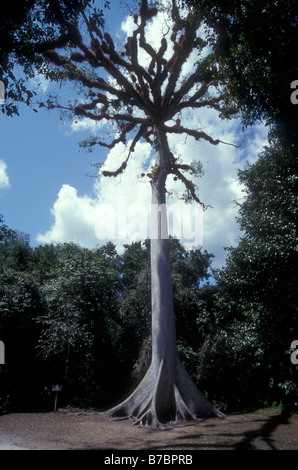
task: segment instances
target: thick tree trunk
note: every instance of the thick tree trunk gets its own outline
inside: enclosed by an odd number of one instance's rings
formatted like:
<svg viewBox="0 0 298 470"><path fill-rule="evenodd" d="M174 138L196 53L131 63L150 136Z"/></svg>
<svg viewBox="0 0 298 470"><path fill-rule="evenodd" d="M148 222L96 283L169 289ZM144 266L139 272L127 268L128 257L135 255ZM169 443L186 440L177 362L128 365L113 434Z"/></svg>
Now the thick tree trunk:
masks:
<svg viewBox="0 0 298 470"><path fill-rule="evenodd" d="M182 365L178 357L176 338L174 309L168 235L166 208L166 195L165 184L168 171L168 146L166 136L157 129L156 133L157 145L155 173L152 183L151 230L151 287L152 309L152 357L151 364L147 373L138 387L125 401L108 411L109 416L128 417L143 425L149 425L156 428L164 427L165 423L180 419L195 419L199 417L224 416L210 404L197 388Z"/></svg>

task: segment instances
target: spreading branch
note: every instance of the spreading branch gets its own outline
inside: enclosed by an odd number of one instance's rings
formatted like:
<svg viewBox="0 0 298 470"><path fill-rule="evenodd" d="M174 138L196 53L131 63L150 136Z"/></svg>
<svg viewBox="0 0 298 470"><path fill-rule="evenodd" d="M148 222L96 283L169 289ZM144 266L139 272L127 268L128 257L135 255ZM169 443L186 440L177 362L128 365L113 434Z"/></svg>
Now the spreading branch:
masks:
<svg viewBox="0 0 298 470"><path fill-rule="evenodd" d="M182 133L184 133L195 138L196 141L204 140L207 141L213 145L223 144L232 146L238 148L239 146L235 144L223 141L223 140L218 139L214 139L210 136L204 132L178 126L168 126L164 125L163 130L168 133L184 134Z"/></svg>
<svg viewBox="0 0 298 470"><path fill-rule="evenodd" d="M146 0L141 1L139 16L135 19L136 27L132 35L127 40L124 53L117 52L114 41L109 33L101 31L93 18L88 18L83 12L83 17L89 37L89 44L85 43L76 25L65 19L59 6L59 2L55 0L56 16L58 22L65 30L64 35L48 43L36 44L35 51L42 54L50 62L56 66L62 78L81 83L89 90L89 102L66 108L77 116L90 119L98 122L104 120L118 123L119 129L118 135L109 143L98 139L92 141L92 145L96 144L111 149L120 142L126 143L134 130L127 159L114 171L102 171L103 176L117 176L125 170L130 156L141 139L158 145L153 129L159 128L164 134L185 134L192 137L197 141L204 140L213 145L223 144L237 146L219 139L215 139L203 131L181 126L180 120L176 118L176 124L168 127L165 123L179 114L183 109L209 107L221 112L222 93L209 98L208 88L215 84L216 67L212 65L214 59L212 53L195 67L194 71L186 77L182 76L183 66L201 41L196 37L198 26L191 17L181 18L176 2L172 0L172 18L174 25L170 40L173 44L173 53L169 60L165 58L169 40L164 36L157 51L146 41L146 25L157 15L157 9L153 7L149 8ZM178 163L168 148L168 160L167 172L182 182L193 199L201 203L195 192L195 186L182 172L191 172L191 166ZM68 56L62 55L56 51L70 43L76 47ZM149 56L149 65L145 68L139 61L142 52ZM100 67L114 80L107 80L96 74ZM91 68L92 73L87 72L86 65ZM146 117L140 117L140 110Z"/></svg>

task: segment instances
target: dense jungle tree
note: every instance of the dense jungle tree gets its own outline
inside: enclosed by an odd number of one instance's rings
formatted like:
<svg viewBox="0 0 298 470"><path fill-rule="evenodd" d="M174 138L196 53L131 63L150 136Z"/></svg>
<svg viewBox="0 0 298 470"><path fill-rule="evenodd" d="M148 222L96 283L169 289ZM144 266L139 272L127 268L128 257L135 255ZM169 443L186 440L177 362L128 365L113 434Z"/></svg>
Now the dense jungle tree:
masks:
<svg viewBox="0 0 298 470"><path fill-rule="evenodd" d="M158 15L158 9L143 0L138 14L134 16L135 30L127 40L124 50L118 52L112 38L107 32L103 33L95 17L82 14L90 38L84 38L74 23L67 21L62 12L56 15L57 20L72 36L72 43L76 45L76 50L57 52L54 44L42 55L58 68L56 72L63 79L80 83L87 91L80 104L66 105L51 102L49 107L66 108L78 118L89 118L98 122L117 123L117 135L109 143L98 137L90 139L89 145L99 145L110 149L120 142L124 143L132 136L128 155L116 171L102 170L102 176L111 177L121 174L125 169L138 141L143 139L151 144L156 153L155 166L147 175L152 188L152 207L157 207L159 211L152 211L150 251L151 259L152 337L152 360L148 371L137 389L124 401L109 411L110 415L132 417L136 423L158 427L171 420L223 415L211 405L196 387L179 360L177 352L172 283L166 219L166 179L170 175L184 183L186 190L186 198L202 204L195 191L195 186L187 174L194 175L201 171L201 166L196 163L188 166L172 153L167 138L168 134L192 136L195 140L203 140L213 145L224 143L219 139L215 139L202 130L183 127L180 117L189 109L214 108L222 118L236 112L226 107L225 95L220 88L217 76L218 69L212 51L208 50L206 41L198 35L199 24L191 14L185 16L174 0L166 8L168 33L161 38L160 45L156 50L146 41L146 28L148 23ZM201 53L191 72L184 74L183 67L190 58L193 51ZM142 53L148 59L145 66L141 60ZM98 75L98 69L106 74Z"/></svg>
<svg viewBox="0 0 298 470"><path fill-rule="evenodd" d="M150 364L151 354L150 314L151 310L150 291L150 240L125 245L124 251L120 256L111 242L93 249L88 249L72 243L42 245L32 248L25 237L7 227L1 218L0 229L2 241L0 245L1 268L0 273L0 338L5 342L7 355L6 364L0 367L0 412L23 410L53 410L52 384L59 383L63 387L59 399L59 406L78 406L104 408L111 406L120 395L126 396L142 378ZM197 350L210 328L210 315L205 310L204 296L199 287L200 283L208 277L210 255L199 250L187 251L178 240L169 237L175 312L177 326L177 342L180 358L196 382Z"/></svg>
<svg viewBox="0 0 298 470"><path fill-rule="evenodd" d="M209 353L212 348L217 357L225 357L223 343L230 354L225 363L234 364L238 367L239 387L247 391L248 402L256 392L243 385L247 377L255 374L255 383L259 383L257 373L263 374L263 390L259 389L260 396L267 397L269 388L278 398L278 382L288 396L297 391L294 368L290 365L288 348L297 323L297 298L295 284L297 280L296 260L297 229L297 177L298 119L297 106L290 98L296 87L297 73L297 56L292 52L297 41L298 8L295 0L259 1L250 0L239 2L235 0L217 1L204 0L197 2L186 0L212 29L210 33L223 78L229 85L229 93L243 113L244 124L248 125L260 120L270 127L269 140L272 147L264 151L257 163L239 174L241 183L246 186L246 193L240 208L239 224L244 233L238 246L228 250L227 264L218 279L220 288L219 303L219 326L226 330L218 351L214 344L209 346ZM242 327L243 349L238 343L238 329ZM251 371L244 378L240 368ZM211 356L206 353L206 361L212 361ZM268 366L264 371L263 360ZM228 373L222 361L223 370Z"/></svg>
<svg viewBox="0 0 298 470"><path fill-rule="evenodd" d="M14 271L11 266L0 274L0 338L4 342L6 355L5 365L0 366L0 411L10 409L18 410L37 409L39 402L40 382L42 373L40 368L41 362L36 353L36 347L40 333L40 329L36 322L37 316L44 314L44 304L38 284L32 278L29 273Z"/></svg>
<svg viewBox="0 0 298 470"><path fill-rule="evenodd" d="M297 152L298 144L298 119L297 106L291 102L291 95L298 86L291 87L292 82L297 81L297 55L293 53L297 40L298 8L296 0L278 0L274 1L264 0L231 0L217 1L203 0L199 2L192 0L186 0L186 4L191 5L212 29L210 33L214 42L214 49L221 67L222 77L230 83L230 93L243 113L246 123L254 123L258 118L270 126L271 137L279 140L285 145L293 146Z"/></svg>
<svg viewBox="0 0 298 470"><path fill-rule="evenodd" d="M38 320L41 330L37 352L51 368L51 376L53 383L63 383L63 395L65 400L74 405L95 406L103 406L103 403L111 402L113 390L117 379L122 380L120 366L121 360L120 356L121 352L120 344L121 330L118 311L119 307L118 302L120 283L119 272L114 268L113 262L108 262L98 249L90 250L71 243L65 243L55 249L59 262L49 280L47 278L41 290L46 306L45 314L39 316ZM115 375L108 380L111 368L115 369ZM108 355L110 361L105 361Z"/></svg>
<svg viewBox="0 0 298 470"><path fill-rule="evenodd" d="M297 157L294 152L279 145L264 150L258 161L239 173L239 178L245 189L245 198L240 206L238 222L244 233L237 246L229 248L226 265L217 275L219 293L217 301L218 313L217 319L218 327L224 331L229 332L227 337L232 355L239 349L236 338L242 328L243 348L238 357L238 363L244 360L245 350L249 361L245 367L246 375L258 377L250 383L262 383L261 397L270 399L297 402L297 372L289 359L289 348L297 333L298 308L297 284L298 280L297 257L298 240L297 223L298 191L298 172ZM249 391L249 384L242 389Z"/></svg>
<svg viewBox="0 0 298 470"><path fill-rule="evenodd" d="M116 398L117 385L124 383L123 351L125 344L121 343L123 330L119 317L119 301L121 289L121 275L118 255L110 244L90 250L71 243L39 246L35 248L21 244L21 251L17 232L10 229L2 221L0 228L3 239L0 248L1 267L0 274L0 337L6 348L6 360L4 365L0 366L0 411L31 410L52 409L51 385L57 383L63 385L60 404L100 407L110 405ZM115 371L115 376L110 378L110 367ZM105 360L107 354L110 361Z"/></svg>

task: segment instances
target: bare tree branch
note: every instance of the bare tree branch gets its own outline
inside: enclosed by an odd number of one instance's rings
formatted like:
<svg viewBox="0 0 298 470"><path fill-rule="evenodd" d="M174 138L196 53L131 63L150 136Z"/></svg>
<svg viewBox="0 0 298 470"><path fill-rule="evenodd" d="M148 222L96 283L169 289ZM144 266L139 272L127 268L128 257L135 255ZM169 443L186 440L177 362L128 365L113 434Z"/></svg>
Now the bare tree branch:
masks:
<svg viewBox="0 0 298 470"><path fill-rule="evenodd" d="M123 173L126 168L129 157L126 158L126 159L120 166L117 170L113 171L104 170L101 172L103 176L115 177L122 173Z"/></svg>
<svg viewBox="0 0 298 470"><path fill-rule="evenodd" d="M238 148L238 145L236 145L232 143L225 142L219 139L214 139L203 131L198 131L191 129L178 126L167 126L163 125L163 130L167 132L172 133L180 134L185 133L195 138L195 140L205 140L214 145L217 145L221 143L223 144L232 146Z"/></svg>

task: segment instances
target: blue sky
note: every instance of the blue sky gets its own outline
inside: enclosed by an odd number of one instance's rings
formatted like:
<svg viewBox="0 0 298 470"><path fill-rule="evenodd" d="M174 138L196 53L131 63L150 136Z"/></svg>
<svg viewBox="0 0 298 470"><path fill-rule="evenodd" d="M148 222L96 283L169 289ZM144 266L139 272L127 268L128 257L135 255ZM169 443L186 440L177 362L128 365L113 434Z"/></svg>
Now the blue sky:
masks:
<svg viewBox="0 0 298 470"><path fill-rule="evenodd" d="M142 167L153 155L147 143L139 143L125 175L115 180L89 177L94 171L92 164L107 159L107 167L112 168L122 161L126 150L121 146L110 152L99 147L90 154L79 148L78 142L94 133L102 134L105 129L86 121L63 124L57 110L48 111L42 108L38 113L20 104L20 116L11 118L1 114L0 139L0 211L9 227L28 233L32 247L42 243L73 241L89 247L105 242L96 236L96 227L100 221L100 207L110 208L117 207L125 200L128 218L135 216L136 211L150 206L150 184L138 178ZM245 141L239 149L221 144L215 147L207 143L197 143L188 138L171 139L170 143L175 152L179 153L184 160L201 159L206 174L198 181L200 199L213 207L204 212L204 231L203 248L216 255L215 266L223 265L225 255L223 247L236 244L239 233L235 219L237 211L233 200L241 200L243 194L237 180L237 168L243 168L245 162L254 162L267 141L265 128L259 123L246 132ZM194 128L202 127L213 136L235 143L243 139L238 120L227 122L220 121L213 111L207 110L203 113L185 117L187 122ZM118 40L131 31L132 23L118 7L118 2L112 2L111 10L106 13L108 31ZM153 42L157 39L162 17L149 30ZM54 91L55 86L42 81L40 87L40 100L44 98L41 90ZM58 90L62 98L71 92L62 87ZM131 240L112 240L120 245Z"/></svg>
<svg viewBox="0 0 298 470"><path fill-rule="evenodd" d="M91 172L90 164L96 155L87 155L84 151L79 149L78 142L79 136L67 135L61 127L59 113L55 111L40 110L38 114L25 106L20 106L20 117L7 118L1 116L1 138L0 159L6 163L9 187L0 188L0 197L1 211L7 223L10 227L24 231L30 234L32 244L36 244L35 238L37 233L45 231L51 223L51 215L49 209L53 204L61 186L66 183L76 187L83 193L89 193L92 189L92 181L85 175Z"/></svg>

